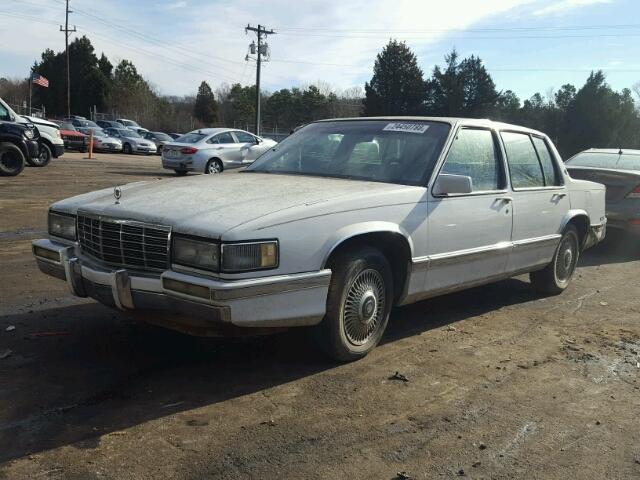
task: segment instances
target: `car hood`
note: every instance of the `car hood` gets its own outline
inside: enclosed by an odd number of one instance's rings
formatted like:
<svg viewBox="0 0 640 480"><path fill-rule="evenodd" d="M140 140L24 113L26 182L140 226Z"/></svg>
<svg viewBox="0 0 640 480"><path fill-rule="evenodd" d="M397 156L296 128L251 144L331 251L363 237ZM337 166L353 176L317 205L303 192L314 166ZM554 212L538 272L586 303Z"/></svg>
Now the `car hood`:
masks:
<svg viewBox="0 0 640 480"><path fill-rule="evenodd" d="M171 226L175 232L187 234L218 237L233 228L260 218L263 225L272 216L274 222L282 217L282 212L289 210L294 217L304 217L306 208L342 197L343 202L355 196L368 196L379 199L384 198L383 193L401 189L418 188L388 184L350 180L291 175L276 175L252 173L222 174L168 180L132 183L121 187L121 199L116 203L113 187L71 198L52 205L53 210L74 214L79 213L133 220Z"/></svg>

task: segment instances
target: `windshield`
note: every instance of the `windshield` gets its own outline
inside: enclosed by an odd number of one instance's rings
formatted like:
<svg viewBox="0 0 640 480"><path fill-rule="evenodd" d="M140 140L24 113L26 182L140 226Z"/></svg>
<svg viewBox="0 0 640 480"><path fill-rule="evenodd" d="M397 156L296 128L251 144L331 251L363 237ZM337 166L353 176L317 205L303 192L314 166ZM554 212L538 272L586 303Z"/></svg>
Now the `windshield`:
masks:
<svg viewBox="0 0 640 480"><path fill-rule="evenodd" d="M603 168L627 170L636 170L640 171L640 154L626 154L594 152L581 152L565 162L570 166L581 167Z"/></svg>
<svg viewBox="0 0 640 480"><path fill-rule="evenodd" d="M197 133L188 133L178 137L175 141L178 143L196 143L206 137L206 135Z"/></svg>
<svg viewBox="0 0 640 480"><path fill-rule="evenodd" d="M127 127L139 127L139 126L136 122L129 120L122 119L117 121Z"/></svg>
<svg viewBox="0 0 640 480"><path fill-rule="evenodd" d="M359 121L341 121L313 123L299 130L259 158L247 171L325 176L411 185L424 185L436 162L451 127L445 123L425 121L363 120Z"/></svg>
<svg viewBox="0 0 640 480"><path fill-rule="evenodd" d="M169 141L173 140L170 136L164 133L159 132L155 132L154 135L156 139L163 141Z"/></svg>
<svg viewBox="0 0 640 480"><path fill-rule="evenodd" d="M118 131L121 135L125 137L138 138L143 138L136 131L128 129L118 129Z"/></svg>

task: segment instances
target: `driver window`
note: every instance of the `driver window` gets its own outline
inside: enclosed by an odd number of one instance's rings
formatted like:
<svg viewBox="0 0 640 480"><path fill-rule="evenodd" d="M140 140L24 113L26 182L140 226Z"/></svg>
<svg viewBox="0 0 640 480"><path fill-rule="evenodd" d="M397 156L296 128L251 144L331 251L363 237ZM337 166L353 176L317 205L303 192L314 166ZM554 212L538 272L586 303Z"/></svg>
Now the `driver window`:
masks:
<svg viewBox="0 0 640 480"><path fill-rule="evenodd" d="M465 128L459 130L452 144L442 169L440 173L469 176L472 180L473 191L494 191L502 188L500 161L496 151L493 135L490 130Z"/></svg>
<svg viewBox="0 0 640 480"><path fill-rule="evenodd" d="M256 140L254 136L246 132L239 131L235 131L236 138L238 139L238 143L256 143Z"/></svg>
<svg viewBox="0 0 640 480"><path fill-rule="evenodd" d="M0 119L3 120L10 120L10 116L8 111L4 106L0 105Z"/></svg>

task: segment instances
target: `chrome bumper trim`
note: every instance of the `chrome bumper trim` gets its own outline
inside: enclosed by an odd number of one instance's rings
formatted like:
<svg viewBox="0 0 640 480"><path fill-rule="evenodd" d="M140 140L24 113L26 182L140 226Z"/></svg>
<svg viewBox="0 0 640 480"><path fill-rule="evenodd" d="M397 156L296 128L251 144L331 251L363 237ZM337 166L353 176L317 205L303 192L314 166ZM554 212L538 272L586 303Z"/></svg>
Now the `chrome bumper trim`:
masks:
<svg viewBox="0 0 640 480"><path fill-rule="evenodd" d="M151 276L123 269L111 270L107 266L97 265L75 255L75 246L64 245L47 240L35 240L33 244L35 257L41 272L65 280L74 295L82 297L90 296L103 303L128 311L140 311L151 310L160 315L183 314L197 304L201 311L210 313L209 321L221 321L244 327L281 327L317 324L324 317L331 273L329 269L320 271L229 281L207 278L167 270L158 276ZM183 284L205 287L204 294L200 297L165 288L162 279L170 279ZM58 255L59 262L35 254L35 246ZM184 318L173 325L189 324L189 318Z"/></svg>

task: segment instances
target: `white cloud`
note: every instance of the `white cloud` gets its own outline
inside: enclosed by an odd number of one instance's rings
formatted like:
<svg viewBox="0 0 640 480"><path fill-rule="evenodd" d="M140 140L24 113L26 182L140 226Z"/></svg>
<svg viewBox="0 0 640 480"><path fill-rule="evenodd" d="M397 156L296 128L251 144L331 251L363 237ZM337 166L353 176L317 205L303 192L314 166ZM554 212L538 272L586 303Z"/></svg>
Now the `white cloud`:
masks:
<svg viewBox="0 0 640 480"><path fill-rule="evenodd" d="M179 0L173 2L161 4L159 6L160 9L169 11L184 8L188 5L187 1L183 0Z"/></svg>
<svg viewBox="0 0 640 480"><path fill-rule="evenodd" d="M362 85L371 75L375 56L391 37L403 40L417 53L434 54L428 48L448 36L492 18L506 18L524 5L552 13L583 5L608 2L612 0L556 0L549 6L549 0L449 0L436 3L419 0L307 0L300 2L281 0L188 1L189 8L180 8L187 0L151 0L132 2L125 0L73 0L73 8L91 13L126 30L119 29L78 13L72 14L72 21L78 25L78 34L88 34L98 53L103 51L114 63L123 58L131 59L143 75L165 94L192 94L202 80L207 80L214 88L220 84L238 82L253 84L256 65L243 62L248 44L256 38L254 34L245 35L244 28L248 23L266 25L279 33L268 38L273 61L265 64L262 76L263 87L270 90L322 81L340 88ZM32 23L27 20L11 19L0 31L0 63L17 71L9 75L26 75L29 67L46 47L61 51L64 43L56 25ZM63 20L64 7L46 0L28 0L43 6L28 13L56 24ZM418 59L427 74L433 61L431 56L429 61ZM152 11L153 4L173 9L169 12ZM16 7L13 12L25 13L25 9ZM27 38L26 42L16 42L15 38Z"/></svg>
<svg viewBox="0 0 640 480"><path fill-rule="evenodd" d="M542 16L545 15L561 15L575 8L597 4L605 4L610 3L614 0L560 0L562 1L557 1L541 9L534 11L534 15Z"/></svg>

